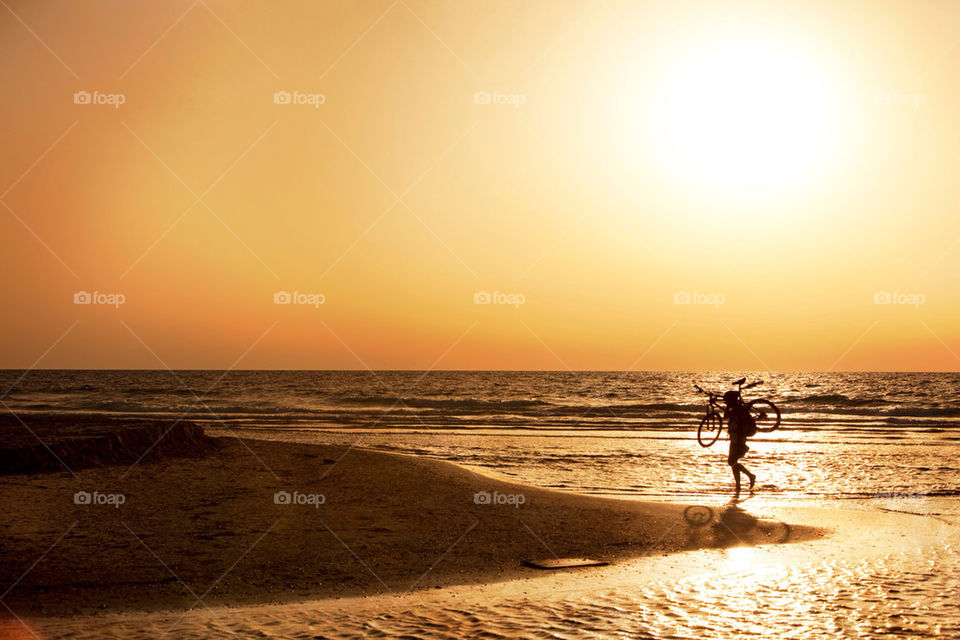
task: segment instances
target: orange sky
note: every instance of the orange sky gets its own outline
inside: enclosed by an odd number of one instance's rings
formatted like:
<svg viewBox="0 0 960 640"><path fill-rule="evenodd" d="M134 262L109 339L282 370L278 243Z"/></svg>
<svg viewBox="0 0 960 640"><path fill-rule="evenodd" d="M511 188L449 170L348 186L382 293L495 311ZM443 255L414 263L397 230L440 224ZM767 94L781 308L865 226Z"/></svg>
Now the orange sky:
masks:
<svg viewBox="0 0 960 640"><path fill-rule="evenodd" d="M0 317L1 367L358 368L957 370L960 351L960 180L960 77L960 7L953 2L743 3L734 9L698 2L294 1L289 2L145 1L4 2L0 9L0 145L0 233L5 311ZM75 104L74 93L87 92L104 104ZM302 294L291 304L273 303L280 291ZM93 304L74 304L82 291L101 294ZM302 104L275 103L277 91ZM474 303L480 292L491 293L491 304Z"/></svg>

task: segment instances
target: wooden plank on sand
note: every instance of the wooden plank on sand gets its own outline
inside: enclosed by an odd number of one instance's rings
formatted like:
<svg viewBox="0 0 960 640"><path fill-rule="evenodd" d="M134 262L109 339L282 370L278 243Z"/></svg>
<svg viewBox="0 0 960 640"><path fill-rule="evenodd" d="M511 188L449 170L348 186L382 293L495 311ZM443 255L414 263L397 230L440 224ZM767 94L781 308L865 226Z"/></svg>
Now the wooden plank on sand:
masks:
<svg viewBox="0 0 960 640"><path fill-rule="evenodd" d="M555 559L529 560L522 560L522 565L531 568L545 570L590 567L605 566L609 565L609 562L588 558L557 558Z"/></svg>

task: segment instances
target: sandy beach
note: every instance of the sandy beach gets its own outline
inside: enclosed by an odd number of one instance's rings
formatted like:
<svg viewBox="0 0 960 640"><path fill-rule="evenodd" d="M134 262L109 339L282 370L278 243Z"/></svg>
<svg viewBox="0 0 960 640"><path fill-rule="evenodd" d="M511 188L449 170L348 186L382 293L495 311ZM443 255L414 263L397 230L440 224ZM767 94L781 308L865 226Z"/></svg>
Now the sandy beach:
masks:
<svg viewBox="0 0 960 640"><path fill-rule="evenodd" d="M103 612L76 616L35 618L28 623L43 638L216 638L220 637L321 638L396 637L421 638L503 637L536 638L548 633L560 638L589 638L629 634L640 638L655 637L779 637L784 630L792 637L829 638L869 637L879 628L888 636L949 635L956 630L952 600L946 597L958 584L947 568L957 563L958 526L912 514L796 508L760 510L831 527L832 534L794 544L701 549L629 559L609 566L516 577L512 580L391 594L310 600L281 604L199 607L190 610ZM919 588L929 593L924 609L918 611L912 600ZM32 637L19 625L10 625L15 638ZM902 592L903 597L883 597L884 591Z"/></svg>
<svg viewBox="0 0 960 640"><path fill-rule="evenodd" d="M57 638L262 637L461 637L478 633L510 633L529 638L554 625L561 637L582 637L634 624L641 635L695 627L700 615L732 635L757 606L780 626L812 626L825 637L845 637L850 631L840 614L845 606L860 607L874 595L877 582L909 585L912 573L926 566L926 581L943 579L942 567L956 559L957 526L947 519L878 510L841 510L753 503L689 505L600 498L513 483L451 463L365 449L193 436L203 454L190 456L172 442L165 448L177 454L153 456L134 466L113 464L77 471L3 476L3 494L19 507L4 523L1 564L9 614L0 627L4 638ZM522 563L583 556L610 564L596 567L540 571ZM837 598L837 607L823 608L823 588ZM89 504L76 504L77 491L90 493ZM889 596L874 602L888 616ZM823 631L824 615L834 627Z"/></svg>
<svg viewBox="0 0 960 640"><path fill-rule="evenodd" d="M589 497L510 483L445 462L353 448L299 445L218 437L215 451L199 457L168 457L136 464L78 470L76 478L65 472L6 476L1 479L7 502L18 507L3 523L2 582L10 591L4 600L18 616L59 616L109 611L181 610L205 606L274 603L320 598L398 593L465 584L480 584L545 573L521 562L582 556L606 562L694 549L813 539L823 534L818 528L761 521L733 508L717 516L701 507ZM78 490L89 494L89 504L76 504Z"/></svg>

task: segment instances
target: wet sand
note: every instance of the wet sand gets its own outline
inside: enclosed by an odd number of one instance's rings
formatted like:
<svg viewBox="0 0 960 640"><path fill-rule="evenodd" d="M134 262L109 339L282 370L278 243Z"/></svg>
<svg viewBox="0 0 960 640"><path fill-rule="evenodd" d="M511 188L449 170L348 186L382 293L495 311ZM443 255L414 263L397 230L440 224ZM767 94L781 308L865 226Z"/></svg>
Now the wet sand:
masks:
<svg viewBox="0 0 960 640"><path fill-rule="evenodd" d="M479 637L551 637L567 639L607 637L758 638L781 637L826 638L929 636L955 637L960 630L955 614L955 594L960 581L959 528L938 518L891 512L745 505L735 516L742 519L747 511L770 518L817 522L832 529L832 535L787 545L740 546L651 555L597 568L542 574L507 581L398 594L316 600L285 604L203 608L198 606L189 611L103 613L96 615L37 618L29 622L42 638L217 638L221 637L320 638L405 637L413 639ZM725 506L704 507L712 518L699 526L708 527L727 516Z"/></svg>
<svg viewBox="0 0 960 640"><path fill-rule="evenodd" d="M543 576L543 572L521 566L523 560L584 556L610 562L695 549L815 539L824 534L821 529L760 520L738 509L724 511L725 517L709 514L701 507L589 497L509 483L449 463L375 451L224 438L215 452L202 457L161 459L135 465L93 468L77 471L0 477L6 502L14 507L3 523L0 569L6 604L22 619L127 612L204 610L208 607L299 602L322 598L407 593L455 585L488 584L520 577ZM76 504L75 492L88 491L91 504ZM566 572L568 582L590 571Z"/></svg>

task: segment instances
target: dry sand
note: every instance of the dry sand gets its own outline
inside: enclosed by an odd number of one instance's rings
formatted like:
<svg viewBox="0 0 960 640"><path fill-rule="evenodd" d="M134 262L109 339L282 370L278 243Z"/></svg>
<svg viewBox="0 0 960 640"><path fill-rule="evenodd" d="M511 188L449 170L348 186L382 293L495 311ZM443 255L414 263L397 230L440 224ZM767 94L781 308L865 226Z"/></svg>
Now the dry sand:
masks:
<svg viewBox="0 0 960 640"><path fill-rule="evenodd" d="M757 519L733 507L708 520L702 507L596 498L513 484L443 462L375 451L224 438L215 452L199 458L172 458L143 462L132 468L112 466L65 472L0 477L7 515L3 518L0 576L5 602L17 615L63 616L109 611L183 610L201 606L278 603L328 597L365 595L492 582L543 573L520 566L523 560L584 556L608 561L694 549L818 538L824 530ZM86 491L104 504L74 504L76 491ZM485 492L504 504L477 503L476 492ZM291 504L276 503L275 492L291 494ZM305 503L295 505L294 491Z"/></svg>

